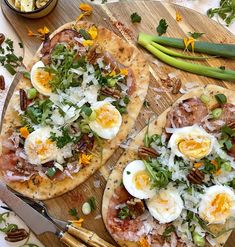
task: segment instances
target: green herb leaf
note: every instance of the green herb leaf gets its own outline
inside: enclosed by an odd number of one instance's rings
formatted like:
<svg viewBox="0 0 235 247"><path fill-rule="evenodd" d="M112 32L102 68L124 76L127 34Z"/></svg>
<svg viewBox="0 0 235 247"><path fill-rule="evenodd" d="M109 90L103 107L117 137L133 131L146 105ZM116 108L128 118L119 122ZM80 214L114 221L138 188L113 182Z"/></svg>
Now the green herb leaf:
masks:
<svg viewBox="0 0 235 247"><path fill-rule="evenodd" d="M158 35L160 36L165 33L166 33L168 26L168 24L167 24L165 19L161 19L158 26L156 30L157 30Z"/></svg>
<svg viewBox="0 0 235 247"><path fill-rule="evenodd" d="M28 79L30 80L31 79L30 72L25 71L24 73L23 71L23 76Z"/></svg>
<svg viewBox="0 0 235 247"><path fill-rule="evenodd" d="M52 132L51 133L50 140L51 138L51 140L56 142L57 147L61 149L62 148L69 143L74 142L75 140L74 138L69 135L68 129L64 128L62 130L62 135L60 136L56 136L56 134Z"/></svg>
<svg viewBox="0 0 235 247"><path fill-rule="evenodd" d="M94 197L90 197L87 201L89 204L91 208L91 212L92 211L96 210L96 201Z"/></svg>
<svg viewBox="0 0 235 247"><path fill-rule="evenodd" d="M219 67L221 70L225 70L225 66L221 66Z"/></svg>
<svg viewBox="0 0 235 247"><path fill-rule="evenodd" d="M191 33L193 32L188 32L188 33L192 38L197 39L201 37L201 36L205 34L206 33L195 32Z"/></svg>
<svg viewBox="0 0 235 247"><path fill-rule="evenodd" d="M4 66L7 71L12 75L15 75L16 74L16 70L14 69L12 65L8 64L5 64Z"/></svg>
<svg viewBox="0 0 235 247"><path fill-rule="evenodd" d="M223 94L216 94L215 97L218 103L223 104L227 103L227 97Z"/></svg>
<svg viewBox="0 0 235 247"><path fill-rule="evenodd" d="M23 48L23 43L19 42L18 44L20 48Z"/></svg>
<svg viewBox="0 0 235 247"><path fill-rule="evenodd" d="M79 220L81 218L79 216L76 208L71 208L69 211L69 216L70 214L73 218L74 217Z"/></svg>
<svg viewBox="0 0 235 247"><path fill-rule="evenodd" d="M118 218L122 220L123 220L131 216L130 210L128 206L124 206L123 209L122 207L118 213Z"/></svg>
<svg viewBox="0 0 235 247"><path fill-rule="evenodd" d="M133 12L135 13L132 13L130 17L131 17L132 24L133 23L140 23L141 21L141 16L139 16L137 12Z"/></svg>
<svg viewBox="0 0 235 247"><path fill-rule="evenodd" d="M91 37L89 33L84 29L80 29L79 32L80 35L86 40L91 40Z"/></svg>
<svg viewBox="0 0 235 247"><path fill-rule="evenodd" d="M166 228L163 233L164 238L165 237L169 237L173 231L174 233L175 231L176 230L174 225L171 225L167 227Z"/></svg>
<svg viewBox="0 0 235 247"><path fill-rule="evenodd" d="M19 228L18 227L16 224L11 224L7 223L5 227L1 228L0 229L1 232L7 233L15 230Z"/></svg>
<svg viewBox="0 0 235 247"><path fill-rule="evenodd" d="M146 99L143 104L145 106L143 107L149 108L150 104Z"/></svg>

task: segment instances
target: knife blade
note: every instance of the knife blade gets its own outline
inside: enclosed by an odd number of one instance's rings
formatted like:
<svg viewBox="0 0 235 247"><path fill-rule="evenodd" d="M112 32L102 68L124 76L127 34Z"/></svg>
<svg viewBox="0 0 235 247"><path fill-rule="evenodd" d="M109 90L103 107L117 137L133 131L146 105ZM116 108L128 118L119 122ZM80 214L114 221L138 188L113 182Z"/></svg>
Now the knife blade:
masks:
<svg viewBox="0 0 235 247"><path fill-rule="evenodd" d="M52 222L37 211L8 189L7 188L5 184L0 181L0 199L4 201L17 215L21 218L34 233L39 235L46 232L50 232L55 234L59 239L59 240L65 244L70 247L86 247L86 246L67 232L62 230Z"/></svg>
<svg viewBox="0 0 235 247"><path fill-rule="evenodd" d="M43 216L37 211L30 206L22 200L9 190L7 188L1 181L0 184L0 198L18 215L27 225L33 232L39 235L45 232L51 232L57 235L58 236L60 232L60 229L53 224L53 223Z"/></svg>

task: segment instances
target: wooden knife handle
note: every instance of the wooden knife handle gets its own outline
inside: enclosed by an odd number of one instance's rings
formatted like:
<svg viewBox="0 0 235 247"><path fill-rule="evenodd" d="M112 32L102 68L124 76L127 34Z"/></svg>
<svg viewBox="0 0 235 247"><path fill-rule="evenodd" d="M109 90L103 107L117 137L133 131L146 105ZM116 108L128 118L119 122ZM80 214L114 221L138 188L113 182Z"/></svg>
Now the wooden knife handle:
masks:
<svg viewBox="0 0 235 247"><path fill-rule="evenodd" d="M68 233L66 232L64 232L60 234L60 241L67 245L69 247L85 247L87 246L83 244L76 239Z"/></svg>
<svg viewBox="0 0 235 247"><path fill-rule="evenodd" d="M77 226L75 226L71 224L67 225L68 232L74 236L82 240L90 246L97 247L115 247L101 238L95 233L84 228Z"/></svg>

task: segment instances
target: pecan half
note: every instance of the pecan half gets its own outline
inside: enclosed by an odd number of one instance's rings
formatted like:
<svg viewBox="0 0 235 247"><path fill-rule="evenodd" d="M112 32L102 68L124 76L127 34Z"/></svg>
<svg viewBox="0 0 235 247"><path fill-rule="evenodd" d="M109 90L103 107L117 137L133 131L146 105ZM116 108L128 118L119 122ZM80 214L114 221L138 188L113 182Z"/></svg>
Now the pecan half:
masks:
<svg viewBox="0 0 235 247"><path fill-rule="evenodd" d="M227 126L235 131L235 122L230 122L232 123L227 124Z"/></svg>
<svg viewBox="0 0 235 247"><path fill-rule="evenodd" d="M118 90L114 88L106 87L102 87L100 91L101 94L108 96L110 96L116 99L120 99L120 94L119 90Z"/></svg>
<svg viewBox="0 0 235 247"><path fill-rule="evenodd" d="M159 155L157 151L152 148L143 146L140 146L138 149L138 156L142 159L147 159L149 157L153 157L153 158L158 156Z"/></svg>
<svg viewBox="0 0 235 247"><path fill-rule="evenodd" d="M202 184L205 176L203 172L196 168L193 168L187 176L187 178L189 181L190 182L193 184Z"/></svg>
<svg viewBox="0 0 235 247"><path fill-rule="evenodd" d="M19 92L20 96L20 107L22 111L25 111L27 108L28 103L27 96L26 92L22 89L21 88Z"/></svg>
<svg viewBox="0 0 235 247"><path fill-rule="evenodd" d="M5 233L8 235L5 238L6 241L11 242L16 242L21 241L27 238L29 234L25 229L16 229L16 230Z"/></svg>
<svg viewBox="0 0 235 247"><path fill-rule="evenodd" d="M5 40L5 35L2 33L0 33L0 47Z"/></svg>
<svg viewBox="0 0 235 247"><path fill-rule="evenodd" d="M5 90L5 80L3 75L0 75L0 90Z"/></svg>
<svg viewBox="0 0 235 247"><path fill-rule="evenodd" d="M165 79L161 79L161 81L165 87L169 88L173 94L175 94L179 93L179 91L181 87L182 84L181 79L175 77L171 78L169 76Z"/></svg>

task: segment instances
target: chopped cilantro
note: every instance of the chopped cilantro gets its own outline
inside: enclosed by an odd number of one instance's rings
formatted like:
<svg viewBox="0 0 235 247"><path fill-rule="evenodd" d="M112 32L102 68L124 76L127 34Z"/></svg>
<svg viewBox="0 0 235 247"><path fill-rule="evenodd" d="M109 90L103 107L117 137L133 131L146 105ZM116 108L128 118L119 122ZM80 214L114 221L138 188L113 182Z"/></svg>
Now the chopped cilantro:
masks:
<svg viewBox="0 0 235 247"><path fill-rule="evenodd" d="M147 108L151 105L150 104L146 99L143 104L145 105L143 106Z"/></svg>
<svg viewBox="0 0 235 247"><path fill-rule="evenodd" d="M71 208L69 211L69 215L70 215L75 218L79 220L81 218L79 216L76 208Z"/></svg>
<svg viewBox="0 0 235 247"><path fill-rule="evenodd" d="M196 32L192 33L193 32L188 32L188 33L192 38L197 39L201 37L201 36L205 34L205 33Z"/></svg>
<svg viewBox="0 0 235 247"><path fill-rule="evenodd" d="M168 26L168 24L167 24L165 19L161 19L159 23L159 24L156 29L159 36L160 36L165 33L166 33Z"/></svg>
<svg viewBox="0 0 235 247"><path fill-rule="evenodd" d="M62 135L60 136L56 136L56 134L52 132L51 133L50 140L51 138L51 140L56 142L57 147L61 149L62 148L69 143L76 141L69 135L68 129L64 128L62 130Z"/></svg>
<svg viewBox="0 0 235 247"><path fill-rule="evenodd" d="M173 231L174 233L175 231L176 230L174 225L169 225L171 226L167 226L163 233L164 238L165 237L169 237Z"/></svg>
<svg viewBox="0 0 235 247"><path fill-rule="evenodd" d="M219 67L221 70L225 70L225 66L221 66Z"/></svg>
<svg viewBox="0 0 235 247"><path fill-rule="evenodd" d="M91 208L91 212L92 211L96 210L96 201L94 197L90 197L87 201L89 204Z"/></svg>
<svg viewBox="0 0 235 247"><path fill-rule="evenodd" d="M215 97L218 103L223 104L227 103L227 97L223 94L216 94Z"/></svg>
<svg viewBox="0 0 235 247"><path fill-rule="evenodd" d="M132 173L129 171L127 171L127 175L130 175Z"/></svg>
<svg viewBox="0 0 235 247"><path fill-rule="evenodd" d="M131 17L132 24L133 23L140 23L141 21L141 16L139 16L137 12L133 12L135 13L132 13L130 17Z"/></svg>
<svg viewBox="0 0 235 247"><path fill-rule="evenodd" d="M20 48L23 48L23 43L19 42L18 44Z"/></svg>
<svg viewBox="0 0 235 247"><path fill-rule="evenodd" d="M122 220L123 220L131 216L130 210L128 206L124 206L123 209L122 207L118 213L118 218Z"/></svg>

